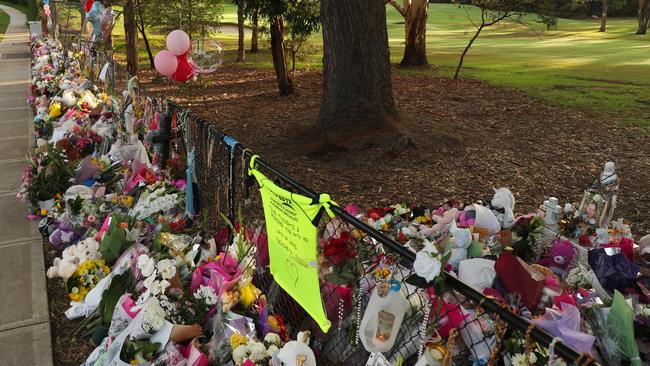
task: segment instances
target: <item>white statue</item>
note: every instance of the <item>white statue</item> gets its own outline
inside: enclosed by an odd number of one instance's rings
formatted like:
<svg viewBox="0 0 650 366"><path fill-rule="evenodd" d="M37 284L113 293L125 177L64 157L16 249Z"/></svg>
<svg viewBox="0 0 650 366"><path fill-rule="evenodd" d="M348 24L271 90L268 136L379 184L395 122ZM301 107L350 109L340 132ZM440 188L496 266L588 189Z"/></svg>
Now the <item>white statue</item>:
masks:
<svg viewBox="0 0 650 366"><path fill-rule="evenodd" d="M500 189L493 188L495 193L491 201L492 210L500 224L502 229L509 229L513 227L515 223L514 211L515 199L509 188L498 188Z"/></svg>
<svg viewBox="0 0 650 366"><path fill-rule="evenodd" d="M546 227L553 231L558 232L559 230L559 224L561 216L562 211L562 207L558 203L558 199L554 197L549 197L549 199L544 201L544 205L540 208L544 211L544 222Z"/></svg>
<svg viewBox="0 0 650 366"><path fill-rule="evenodd" d="M600 175L593 183L591 189L600 193L604 200L604 204L599 218L598 226L602 228L607 228L613 216L614 211L616 207L617 196L620 182L615 170L615 164L610 161L605 164L603 172Z"/></svg>

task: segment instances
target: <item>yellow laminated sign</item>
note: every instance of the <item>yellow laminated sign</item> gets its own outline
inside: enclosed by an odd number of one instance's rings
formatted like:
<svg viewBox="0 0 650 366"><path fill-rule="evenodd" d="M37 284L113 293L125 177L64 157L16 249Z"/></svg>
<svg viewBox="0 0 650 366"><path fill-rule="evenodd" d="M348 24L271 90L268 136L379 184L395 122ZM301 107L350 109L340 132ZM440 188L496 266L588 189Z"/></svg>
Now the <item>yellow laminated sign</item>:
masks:
<svg viewBox="0 0 650 366"><path fill-rule="evenodd" d="M318 270L317 251L317 226L323 209L333 218L333 213L329 210L330 200L328 194L321 194L318 202L314 202L311 198L292 193L278 186L260 172L254 168L255 155L251 160L251 168L248 173L255 177L259 185L263 204L266 223L271 273L276 281L318 324L323 331L327 332L331 325L326 314L321 296Z"/></svg>

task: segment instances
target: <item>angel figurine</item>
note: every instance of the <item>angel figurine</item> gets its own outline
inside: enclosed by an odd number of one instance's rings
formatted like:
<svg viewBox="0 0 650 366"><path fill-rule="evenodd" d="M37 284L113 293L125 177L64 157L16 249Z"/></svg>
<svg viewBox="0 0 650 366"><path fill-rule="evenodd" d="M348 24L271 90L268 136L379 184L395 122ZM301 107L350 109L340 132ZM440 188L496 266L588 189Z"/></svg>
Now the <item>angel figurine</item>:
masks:
<svg viewBox="0 0 650 366"><path fill-rule="evenodd" d="M591 190L598 191L603 198L603 204L598 223L599 228L607 228L613 216L614 211L616 207L616 204L620 181L616 173L614 161L605 163L604 170L592 185Z"/></svg>

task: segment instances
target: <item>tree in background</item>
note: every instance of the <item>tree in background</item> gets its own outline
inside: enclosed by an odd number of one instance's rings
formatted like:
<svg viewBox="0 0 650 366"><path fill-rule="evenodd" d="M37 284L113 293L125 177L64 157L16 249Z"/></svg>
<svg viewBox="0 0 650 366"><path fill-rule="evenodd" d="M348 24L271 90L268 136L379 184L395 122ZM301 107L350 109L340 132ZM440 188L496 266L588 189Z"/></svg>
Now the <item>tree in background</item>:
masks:
<svg viewBox="0 0 650 366"><path fill-rule="evenodd" d="M565 16L570 14L578 7L577 0L538 0L536 7L540 21L547 26L547 30L557 27L558 17Z"/></svg>
<svg viewBox="0 0 650 366"><path fill-rule="evenodd" d="M600 25L599 32L606 32L606 26L608 14L609 10L617 10L621 8L626 5L626 0L602 0L602 10L600 20Z"/></svg>
<svg viewBox="0 0 650 366"><path fill-rule="evenodd" d="M270 36L271 50L279 93L284 96L293 93L293 84L287 63L287 45L295 65L295 55L313 32L317 30L319 25L319 9L317 0L248 0L248 11L249 16L255 11L268 22ZM288 45L285 41L286 34L290 35Z"/></svg>
<svg viewBox="0 0 650 366"><path fill-rule="evenodd" d="M474 24L476 28L476 32L470 40L462 53L454 75L454 79L458 78L461 69L466 55L469 50L484 28L490 27L502 21L506 20L517 23L522 24L524 15L533 8L535 0L473 0L469 3L479 8L481 12L480 24Z"/></svg>
<svg viewBox="0 0 650 366"><path fill-rule="evenodd" d="M136 5L137 20L136 25L143 39L147 53L151 69L155 69L154 58L149 41L147 35L146 30L147 24L144 19L144 15L143 2L142 0L136 0Z"/></svg>
<svg viewBox="0 0 650 366"><path fill-rule="evenodd" d="M286 22L286 32L288 36L286 43L286 47L291 55L292 65L292 71L295 71L296 61L296 56L312 34L318 30L320 26L320 5L318 0L294 0L288 3L287 9L284 14L284 18Z"/></svg>
<svg viewBox="0 0 650 366"><path fill-rule="evenodd" d="M318 121L318 125L326 144L332 143L346 145L350 143L355 145L362 144L367 139L384 131L394 131L394 122L398 116L393 96L386 19L385 0L321 0L321 12L323 40L324 86L324 94Z"/></svg>
<svg viewBox="0 0 650 366"><path fill-rule="evenodd" d="M250 53L259 53L259 45L260 23L261 11L264 0L246 0L245 15L250 21L252 30L251 33L251 44Z"/></svg>
<svg viewBox="0 0 650 366"><path fill-rule="evenodd" d="M246 0L234 0L234 2L237 6L237 19L238 37L237 62L245 62L245 24Z"/></svg>
<svg viewBox="0 0 650 366"><path fill-rule="evenodd" d="M130 77L138 74L138 61L137 38L136 12L135 5L135 0L125 0L123 9L124 23L124 28L126 40L127 69Z"/></svg>
<svg viewBox="0 0 650 366"><path fill-rule="evenodd" d="M386 0L390 4L405 18L405 45L403 57L400 63L401 66L409 67L412 66L424 66L428 64L426 49L426 27L428 16L428 0L403 0L403 6L399 5L396 0Z"/></svg>
<svg viewBox="0 0 650 366"><path fill-rule="evenodd" d="M638 28L636 34L642 35L646 34L647 29L650 24L650 1L644 0L638 0L638 13L637 17L638 21Z"/></svg>

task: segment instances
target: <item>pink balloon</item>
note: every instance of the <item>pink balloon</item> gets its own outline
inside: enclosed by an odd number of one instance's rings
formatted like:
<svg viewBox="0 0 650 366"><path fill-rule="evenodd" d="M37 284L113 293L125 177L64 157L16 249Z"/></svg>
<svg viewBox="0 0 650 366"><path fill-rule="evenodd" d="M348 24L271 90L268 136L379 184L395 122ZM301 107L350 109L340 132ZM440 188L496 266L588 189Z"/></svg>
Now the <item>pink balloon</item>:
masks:
<svg viewBox="0 0 650 366"><path fill-rule="evenodd" d="M182 55L188 52L191 46L190 38L188 34L181 30L174 30L167 36L166 40L166 44L169 51L178 56Z"/></svg>
<svg viewBox="0 0 650 366"><path fill-rule="evenodd" d="M178 61L176 56L171 52L167 50L162 50L156 54L154 60L154 64L157 71L161 74L169 77L175 73L178 66Z"/></svg>

